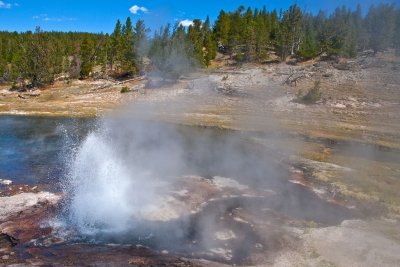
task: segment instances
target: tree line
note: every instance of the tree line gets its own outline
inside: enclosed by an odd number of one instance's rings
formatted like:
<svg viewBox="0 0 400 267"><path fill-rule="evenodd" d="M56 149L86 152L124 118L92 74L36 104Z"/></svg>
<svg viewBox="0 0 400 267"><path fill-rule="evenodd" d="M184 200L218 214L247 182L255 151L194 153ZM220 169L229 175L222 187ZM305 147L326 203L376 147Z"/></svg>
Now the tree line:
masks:
<svg viewBox="0 0 400 267"><path fill-rule="evenodd" d="M15 87L38 87L52 83L57 79L84 79L90 76L113 76L118 78L134 76L140 72L143 57L138 49L147 42L147 30L143 21L139 19L134 26L128 17L124 25L118 20L112 34L100 34L77 32L44 32L38 26L34 32L29 31L21 33L13 32L0 32L0 82L13 82Z"/></svg>
<svg viewBox="0 0 400 267"><path fill-rule="evenodd" d="M112 34L102 34L71 32L43 32L39 27L33 32L0 32L0 82L10 82L19 87L34 87L49 84L58 79L84 79L90 76L111 76L117 78L131 77L145 72L144 58L150 59L150 70L173 76L177 76L195 67L208 67L218 52L229 56L239 62L264 62L271 59L274 55L281 60L286 60L288 55L304 61L322 54L329 56L355 57L359 51L370 49L375 53L392 48L400 53L400 9L394 5L381 4L376 6L371 6L367 14L363 16L359 5L355 11L345 7L337 8L332 14L328 15L321 11L316 14L304 11L297 5L293 5L287 10L274 10L245 8L241 6L233 12L221 11L212 26L209 17L204 21L197 19L187 28L178 23L174 26L168 25L157 30L151 38L143 20L139 20L133 25L131 19L127 18L123 25L119 19Z"/></svg>
<svg viewBox="0 0 400 267"><path fill-rule="evenodd" d="M266 6L262 10L249 8L245 10L243 6L239 7L236 11L227 13L222 10L219 15L213 30L214 37L220 47L228 54L235 56L237 60L246 61L262 61L268 58L273 51L284 61L289 55L308 59L324 53L331 56L355 57L358 51L370 49L375 53L394 47L400 54L400 9L393 4L381 4L376 6L371 6L366 16L362 16L361 5L354 11L345 7L338 8L329 16L322 11L315 15L302 11L298 5L293 5L287 10L278 10L267 11Z"/></svg>

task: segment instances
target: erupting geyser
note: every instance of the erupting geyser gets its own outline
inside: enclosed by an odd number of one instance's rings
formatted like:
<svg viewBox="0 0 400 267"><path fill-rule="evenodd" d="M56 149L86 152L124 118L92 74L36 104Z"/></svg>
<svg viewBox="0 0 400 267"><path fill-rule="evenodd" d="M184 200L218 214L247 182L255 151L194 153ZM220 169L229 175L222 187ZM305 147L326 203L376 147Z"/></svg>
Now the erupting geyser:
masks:
<svg viewBox="0 0 400 267"><path fill-rule="evenodd" d="M83 234L95 234L99 232L113 233L122 232L135 228L140 222L143 214L154 208L162 195L159 189L167 186L170 179L176 175L180 164L181 147L178 143L177 133L171 128L163 125L140 121L133 122L114 118L112 119L104 119L98 129L89 134L79 147L74 150L74 154L71 158L64 187L66 192L66 217L69 223L73 225Z"/></svg>
<svg viewBox="0 0 400 267"><path fill-rule="evenodd" d="M65 194L62 228L72 234L71 240L85 240L104 243L137 244L145 244L158 249L166 249L189 255L196 253L201 257L211 257L219 253L222 260L232 260L233 251L240 251L236 255L245 255L244 251L251 250L251 246L242 249L243 242L255 242L254 234L248 225L230 215L233 208L239 207L242 198L248 198L270 196L268 192L257 193L247 186L226 177L245 178L248 185L261 180L274 170L257 152L252 152L242 144L243 140L225 132L196 128L190 128L135 118L117 117L102 119L97 129L88 134L80 144L72 150L63 186ZM230 249L226 247L229 242ZM229 233L228 237L223 233Z"/></svg>
<svg viewBox="0 0 400 267"><path fill-rule="evenodd" d="M239 264L245 262L252 253L274 252L280 250L285 242L286 230L281 224L291 217L319 222L339 221L348 215L348 210L326 202L305 188L287 181L287 167L276 155L284 156L284 148L277 147L281 144L274 136L265 138L275 145L271 150L261 145L253 134L196 127L188 127L164 123L142 115L105 117L101 119L94 130L85 135L83 140L77 141L70 136L66 138L67 157L67 166L63 184L64 198L60 216L51 225L57 240L64 240L67 245L83 244L94 249L98 246L108 248L111 243L114 248L145 246L160 253L166 250L170 254ZM40 240L44 245L49 240Z"/></svg>
<svg viewBox="0 0 400 267"><path fill-rule="evenodd" d="M61 235L66 229L71 241L86 241L104 244L116 244L147 245L153 249L170 251L174 253L201 258L208 258L235 263L245 259L254 248L264 248L263 242L249 220L276 208L287 211L299 209L297 195L301 198L305 195L286 187L286 182L278 177L285 174L276 156L262 148L249 137L239 133L192 127L186 127L163 123L148 119L124 116L104 117L96 129L88 134L84 140L72 150L63 186L65 195L62 217L63 221ZM295 199L283 205L287 195ZM271 236L272 241L280 238L279 234Z"/></svg>

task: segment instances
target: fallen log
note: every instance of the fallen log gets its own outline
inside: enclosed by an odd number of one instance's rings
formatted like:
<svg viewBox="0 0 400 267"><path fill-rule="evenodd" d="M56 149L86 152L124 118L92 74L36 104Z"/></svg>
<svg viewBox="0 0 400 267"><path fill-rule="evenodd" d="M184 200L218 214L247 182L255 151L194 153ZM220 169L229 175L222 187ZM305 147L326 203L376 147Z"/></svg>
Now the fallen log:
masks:
<svg viewBox="0 0 400 267"><path fill-rule="evenodd" d="M302 79L307 78L307 75L303 73L299 74L295 74L289 75L289 77L285 80L284 84L291 86L293 86L294 83L294 86L297 86L297 82L301 80Z"/></svg>

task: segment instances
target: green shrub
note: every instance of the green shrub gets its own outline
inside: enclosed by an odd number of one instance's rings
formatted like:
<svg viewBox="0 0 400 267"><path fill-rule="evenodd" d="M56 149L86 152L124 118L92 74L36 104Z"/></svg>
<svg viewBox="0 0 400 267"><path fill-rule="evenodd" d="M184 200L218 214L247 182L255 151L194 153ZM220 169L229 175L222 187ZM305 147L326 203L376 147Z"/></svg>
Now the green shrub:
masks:
<svg viewBox="0 0 400 267"><path fill-rule="evenodd" d="M130 91L128 87L124 86L126 87L122 87L121 92L122 93L128 93Z"/></svg>
<svg viewBox="0 0 400 267"><path fill-rule="evenodd" d="M321 84L319 80L317 81L315 81L314 86L310 89L308 91L303 97L300 91L297 97L297 102L299 102L305 104L314 104L321 99L321 91L320 93Z"/></svg>
<svg viewBox="0 0 400 267"><path fill-rule="evenodd" d="M308 48L310 49L302 49L297 52L297 56L298 56L304 60L309 60L315 57L319 54L320 51L316 49Z"/></svg>
<svg viewBox="0 0 400 267"><path fill-rule="evenodd" d="M14 82L11 87L11 90L17 90L18 88L17 84Z"/></svg>

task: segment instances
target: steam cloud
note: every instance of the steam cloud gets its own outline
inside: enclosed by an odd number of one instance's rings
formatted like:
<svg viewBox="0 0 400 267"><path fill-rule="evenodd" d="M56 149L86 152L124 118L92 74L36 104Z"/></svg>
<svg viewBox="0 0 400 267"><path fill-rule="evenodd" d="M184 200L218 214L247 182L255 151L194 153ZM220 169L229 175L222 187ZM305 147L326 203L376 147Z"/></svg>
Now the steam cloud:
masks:
<svg viewBox="0 0 400 267"><path fill-rule="evenodd" d="M240 135L214 130L187 127L158 122L134 108L130 108L122 115L116 115L102 118L97 129L91 132L74 151L71 156L64 186L66 195L64 219L80 233L87 236L101 236L108 235L119 236L116 241L121 242L128 235L135 236L154 235L158 244L167 243L173 239L185 238L191 231L191 226L187 216L182 216L170 223L151 225L144 215L153 212L160 212L160 206L169 195L174 183L186 175L194 175L209 178L216 176L231 177L251 186L274 186L278 173L277 166L260 155L254 147L246 147ZM197 222L198 240L203 240L206 247L213 241L205 236L215 233L214 219L218 219L225 208L222 206Z"/></svg>
<svg viewBox="0 0 400 267"><path fill-rule="evenodd" d="M119 231L126 230L133 221L140 220L140 214L152 208L160 195L156 195L156 190L166 184L180 168L182 164L181 156L183 152L176 133L173 128L158 124L141 121L132 122L116 118L103 119L100 127L95 131L89 134L77 151L70 165L66 187L69 198L69 219L84 233L89 233L96 230Z"/></svg>

